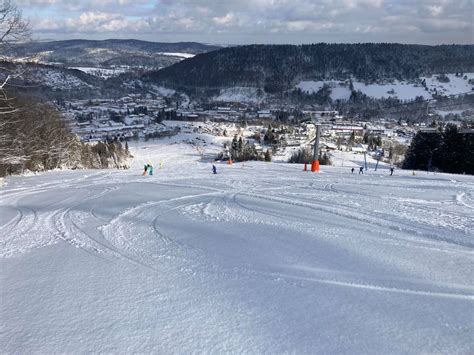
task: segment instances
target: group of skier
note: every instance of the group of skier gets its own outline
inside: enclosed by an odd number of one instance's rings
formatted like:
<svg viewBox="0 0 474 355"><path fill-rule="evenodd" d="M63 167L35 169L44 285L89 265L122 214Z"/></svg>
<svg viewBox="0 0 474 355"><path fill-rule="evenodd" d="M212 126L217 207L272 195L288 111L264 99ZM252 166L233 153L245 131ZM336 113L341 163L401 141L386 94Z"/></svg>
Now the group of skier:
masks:
<svg viewBox="0 0 474 355"><path fill-rule="evenodd" d="M144 165L144 170L142 175L144 176L148 173L149 175L153 175L153 166L149 163ZM212 172L213 174L217 174L217 169L215 165L213 163L212 168ZM359 174L364 174L364 168L365 167L361 166L359 168ZM390 167L390 176L393 176L394 171L394 167ZM351 173L354 174L355 170L355 169L353 166L351 169ZM162 167L162 162L160 162L160 170Z"/></svg>
<svg viewBox="0 0 474 355"><path fill-rule="evenodd" d="M363 166L360 166L359 169L359 174L364 174L363 170ZM354 174L355 168L353 167L352 166L351 173Z"/></svg>
<svg viewBox="0 0 474 355"><path fill-rule="evenodd" d="M153 175L153 166L149 163L148 163L144 165L144 170L142 174L144 176L148 175L147 174L151 176ZM212 170L213 174L217 174L217 169L215 165L213 163L212 168ZM163 165L162 161L161 163L160 161L159 168L162 169Z"/></svg>
<svg viewBox="0 0 474 355"><path fill-rule="evenodd" d="M144 176L148 174L149 175L153 175L154 168L153 167L150 163L148 163L144 165L144 170L142 174ZM159 165L159 169L162 169L163 167L163 162L160 162Z"/></svg>
<svg viewBox="0 0 474 355"><path fill-rule="evenodd" d="M364 168L365 167L361 166L359 168L359 174L364 174ZM390 176L393 176L394 171L394 167L390 167ZM354 174L355 169L353 166L351 169L351 173Z"/></svg>
<svg viewBox="0 0 474 355"><path fill-rule="evenodd" d="M153 175L153 167L150 163L144 165L144 170L142 175L144 176L147 175L147 172L150 176Z"/></svg>

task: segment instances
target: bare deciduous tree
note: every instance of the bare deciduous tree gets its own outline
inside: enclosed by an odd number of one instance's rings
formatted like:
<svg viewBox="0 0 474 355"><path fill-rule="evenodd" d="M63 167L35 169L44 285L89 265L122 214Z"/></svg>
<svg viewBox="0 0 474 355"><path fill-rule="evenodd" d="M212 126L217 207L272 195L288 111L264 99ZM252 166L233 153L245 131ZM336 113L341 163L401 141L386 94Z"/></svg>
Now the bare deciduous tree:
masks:
<svg viewBox="0 0 474 355"><path fill-rule="evenodd" d="M8 62L5 53L10 46L29 40L30 36L30 31L28 23L23 19L21 11L12 0L0 0L0 63L0 103L0 168L6 169L6 166L10 166L22 163L25 159L21 153L24 136L20 134L18 129L23 123L22 118L15 114L20 111L19 101L7 94L8 86L12 79L19 77L22 73L22 69L15 65Z"/></svg>
<svg viewBox="0 0 474 355"><path fill-rule="evenodd" d="M17 85L13 85L14 79L23 75L24 71L19 63L9 60L5 54L8 47L27 41L30 37L30 32L28 24L22 17L22 13L12 0L0 0L0 177L11 174L20 173L26 169L34 171L46 170L63 167L75 168L82 167L102 168L123 166L130 153L122 148L119 142L99 143L93 146L82 143L77 135L72 134L64 119L53 105L43 103L37 98L32 97L19 90ZM13 86L16 86L15 92L12 96Z"/></svg>
<svg viewBox="0 0 474 355"><path fill-rule="evenodd" d="M11 0L0 0L0 60L5 62L5 51L12 45L24 42L30 40L31 32L28 22L23 19L22 12ZM6 65L0 65L0 100L6 105L2 105L0 109L0 115L11 113L19 109L14 107L11 100L7 95L7 88L10 81L15 78L19 77L23 74L23 70L17 66L9 67Z"/></svg>
<svg viewBox="0 0 474 355"><path fill-rule="evenodd" d="M6 47L13 44L24 42L30 39L31 32L30 27L27 21L23 19L22 13L14 3L10 0L0 0L0 55L2 55Z"/></svg>
<svg viewBox="0 0 474 355"><path fill-rule="evenodd" d="M120 167L126 165L126 161L130 154L119 142L100 142L95 145L82 143L77 135L73 134L61 115L53 105L42 103L31 97L22 97L12 100L15 107L25 107L21 110L7 115L0 116L0 177L11 174L20 173L27 169L33 171L41 171L59 168L101 168Z"/></svg>

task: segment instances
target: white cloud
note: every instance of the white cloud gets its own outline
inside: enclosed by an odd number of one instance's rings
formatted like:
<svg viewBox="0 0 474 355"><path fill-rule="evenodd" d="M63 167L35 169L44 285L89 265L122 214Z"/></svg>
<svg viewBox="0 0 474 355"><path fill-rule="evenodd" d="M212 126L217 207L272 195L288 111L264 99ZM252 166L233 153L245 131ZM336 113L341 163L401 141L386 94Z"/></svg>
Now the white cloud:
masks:
<svg viewBox="0 0 474 355"><path fill-rule="evenodd" d="M213 17L213 21L218 25L222 25L226 26L232 23L235 19L235 15L232 14L232 13L228 13L224 16L217 17Z"/></svg>
<svg viewBox="0 0 474 355"><path fill-rule="evenodd" d="M432 17L437 17L441 15L443 11L443 7L439 5L431 5L429 6L428 7L429 11Z"/></svg>
<svg viewBox="0 0 474 355"><path fill-rule="evenodd" d="M344 0L344 5L345 5L350 8L368 7L379 8L383 5L384 1L385 0Z"/></svg>
<svg viewBox="0 0 474 355"><path fill-rule="evenodd" d="M453 19L441 19L437 18L435 19L426 19L421 22L420 27L427 32L435 32L458 31L465 31L471 29L473 24L465 21L461 21Z"/></svg>
<svg viewBox="0 0 474 355"><path fill-rule="evenodd" d="M335 27L336 26L332 23L328 22L315 22L305 20L301 21L290 21L287 23L287 27L289 31L295 32L308 31L326 31L331 29Z"/></svg>
<svg viewBox="0 0 474 355"><path fill-rule="evenodd" d="M135 37L158 40L165 37L172 40L174 33L179 40L197 40L203 42L241 43L250 42L309 42L321 41L344 42L384 41L431 43L447 42L452 43L473 42L473 0L263 0L89 0L17 0L20 5L24 5L25 14L31 16L34 28L39 34L46 33L51 36L67 33L85 37L90 36L126 36L132 32ZM455 30L463 30L456 34Z"/></svg>

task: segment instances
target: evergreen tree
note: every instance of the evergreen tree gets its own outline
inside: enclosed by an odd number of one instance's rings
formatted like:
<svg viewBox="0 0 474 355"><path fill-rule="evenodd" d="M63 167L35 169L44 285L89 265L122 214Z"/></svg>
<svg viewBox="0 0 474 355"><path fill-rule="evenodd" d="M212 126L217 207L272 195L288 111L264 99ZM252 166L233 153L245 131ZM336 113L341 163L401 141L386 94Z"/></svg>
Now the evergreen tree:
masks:
<svg viewBox="0 0 474 355"><path fill-rule="evenodd" d="M470 129L459 131L455 125L447 125L443 132L418 132L413 139L405 156L403 167L410 169L437 169L444 172L474 174L474 135Z"/></svg>
<svg viewBox="0 0 474 355"><path fill-rule="evenodd" d="M464 173L474 175L474 133L472 133L472 130L466 129L461 131L458 135L458 142L460 146L460 150L461 152L460 156L459 173Z"/></svg>
<svg viewBox="0 0 474 355"><path fill-rule="evenodd" d="M231 148L234 152L238 152L239 151L238 146L237 134L236 136L235 134L231 144Z"/></svg>
<svg viewBox="0 0 474 355"><path fill-rule="evenodd" d="M369 133L366 131L364 134L363 138L363 142L364 144L368 144L369 142Z"/></svg>
<svg viewBox="0 0 474 355"><path fill-rule="evenodd" d="M264 160L267 162L271 162L271 154L269 149L267 149L265 153Z"/></svg>
<svg viewBox="0 0 474 355"><path fill-rule="evenodd" d="M420 131L414 137L409 147L403 164L403 168L408 169L418 169L425 170L438 165L439 156L435 155L436 150L440 147L442 140L442 135L438 132L433 133L431 132L424 132Z"/></svg>
<svg viewBox="0 0 474 355"><path fill-rule="evenodd" d="M326 153L321 154L320 152L319 159L320 165L331 165L331 161L327 153Z"/></svg>
<svg viewBox="0 0 474 355"><path fill-rule="evenodd" d="M353 130L352 132L349 139L349 145L353 146L352 145L354 144L355 140L355 133Z"/></svg>
<svg viewBox="0 0 474 355"><path fill-rule="evenodd" d="M288 161L290 163L298 163L303 164L301 163L306 163L308 164L312 162L313 157L311 148L307 147L301 147L300 149L294 152Z"/></svg>
<svg viewBox="0 0 474 355"><path fill-rule="evenodd" d="M442 143L440 147L437 156L437 161L438 165L443 171L447 171L456 173L459 172L462 167L462 147L459 141L459 137L457 127L454 125L447 125L442 135Z"/></svg>

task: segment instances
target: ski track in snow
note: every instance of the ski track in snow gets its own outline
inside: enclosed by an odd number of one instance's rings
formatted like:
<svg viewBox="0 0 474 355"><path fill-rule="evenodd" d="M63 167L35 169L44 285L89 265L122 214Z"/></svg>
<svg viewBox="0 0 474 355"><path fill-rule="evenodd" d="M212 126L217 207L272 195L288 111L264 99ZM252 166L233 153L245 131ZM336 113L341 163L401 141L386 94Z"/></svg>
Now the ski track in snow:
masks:
<svg viewBox="0 0 474 355"><path fill-rule="evenodd" d="M219 174L210 175L210 164L198 162L194 150L186 146L157 144L156 155L188 153L187 160L157 171L154 177L140 175L141 160L129 171L93 171L55 172L32 177L12 177L1 190L0 211L0 261L4 267L0 275L8 290L2 290L0 350L5 351L132 351L180 353L190 351L219 352L405 352L437 352L466 353L473 349L472 332L474 310L473 256L474 180L469 176L427 175L412 177L408 173L390 178L382 173L374 172L361 176L349 174L345 168L323 167L320 174L303 173L299 166L258 162L218 166ZM154 307L142 314L128 313L141 324L128 344L125 337L114 345L108 332L95 340L83 329L74 330L85 334L76 338L52 321L41 332L46 338L21 341L38 326L27 321L28 307L35 303L33 289L68 290L84 283L86 288L76 296L84 302L87 315L98 314L94 324L102 330L118 309L108 304L117 304L137 293L135 308ZM37 268L35 262L40 256L56 265L52 274L43 274L35 281L27 276ZM44 319L65 318L69 312L45 308ZM98 296L87 296L90 288L104 289L108 284L117 286ZM115 290L125 279L134 286L124 295ZM86 265L70 274L62 269L74 264ZM159 313L148 327L149 312L156 307ZM107 275L105 284L93 281L103 273ZM116 329L129 336L132 328ZM97 271L88 275L87 264ZM183 309L178 300L188 305Z"/></svg>

